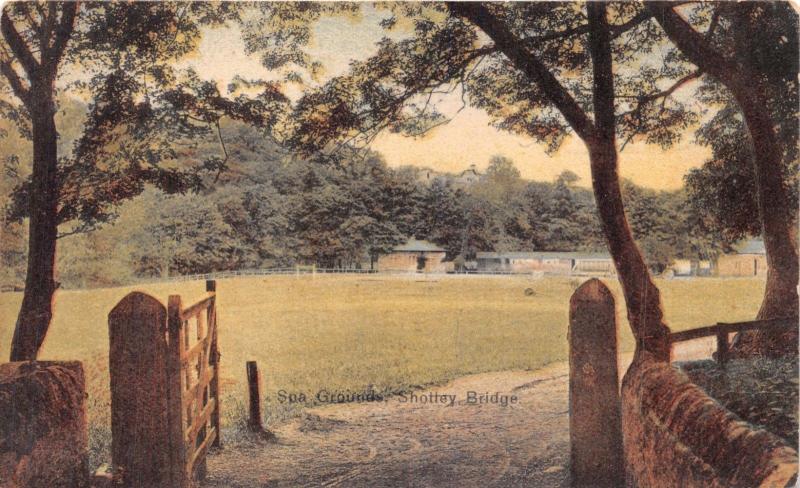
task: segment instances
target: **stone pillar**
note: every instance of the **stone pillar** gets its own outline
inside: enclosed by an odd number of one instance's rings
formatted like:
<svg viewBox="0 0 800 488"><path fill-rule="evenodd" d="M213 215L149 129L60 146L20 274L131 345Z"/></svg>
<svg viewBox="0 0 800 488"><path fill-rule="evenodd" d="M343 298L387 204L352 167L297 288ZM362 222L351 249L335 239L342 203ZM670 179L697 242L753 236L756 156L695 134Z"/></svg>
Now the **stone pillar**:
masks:
<svg viewBox="0 0 800 488"><path fill-rule="evenodd" d="M88 443L85 404L85 383L83 370L81 362L35 362L0 363L0 486L7 488L32 488L43 487L62 488L85 487L88 483Z"/></svg>
<svg viewBox="0 0 800 488"><path fill-rule="evenodd" d="M572 487L615 487L624 485L620 403L617 358L617 329L614 297L608 288L598 279L591 279L579 287L570 299L569 336L570 354L569 358L570 372L569 382L571 463Z"/></svg>
<svg viewBox="0 0 800 488"><path fill-rule="evenodd" d="M141 292L133 292L122 299L109 314L109 322L112 429L112 463L115 474L125 487L171 487L170 437L169 433L167 376L166 363L167 343L166 339L167 309L156 299Z"/></svg>

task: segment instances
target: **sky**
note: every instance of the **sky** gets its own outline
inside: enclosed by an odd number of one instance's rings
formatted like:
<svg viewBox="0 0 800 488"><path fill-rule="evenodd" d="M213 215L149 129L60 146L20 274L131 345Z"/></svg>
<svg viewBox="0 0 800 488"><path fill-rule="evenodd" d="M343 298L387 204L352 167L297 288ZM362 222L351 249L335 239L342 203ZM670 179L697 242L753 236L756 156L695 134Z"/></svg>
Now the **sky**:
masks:
<svg viewBox="0 0 800 488"><path fill-rule="evenodd" d="M459 111L461 105L460 96L457 92L440 99L440 109L453 120L421 137L411 138L396 134L380 134L370 146L382 154L389 166L414 165L446 172L460 172L473 164L480 170L485 169L493 155L501 155L512 159L524 178L542 181L552 181L564 170L574 171L581 179L578 184L591 186L588 154L581 140L571 135L555 154L546 155L544 147L525 137L498 130L491 126L489 117L482 111L468 106ZM366 6L359 18L330 17L322 19L315 27L312 41L308 48L309 55L323 63L326 71L323 80L346 72L351 60L365 59L376 50L375 43L388 33L377 24L384 13ZM682 186L684 175L692 168L700 166L710 155L710 149L693 144L693 132L690 128L675 147L668 150L638 142L629 143L620 155L620 175L638 184L657 189L673 190ZM268 79L274 75L261 65L257 55L247 56L238 26L206 30L196 55L181 64L194 67L203 77L216 80L222 88L236 75L251 79ZM295 99L301 92L299 88L290 88L286 94ZM688 85L680 89L691 92L692 87Z"/></svg>

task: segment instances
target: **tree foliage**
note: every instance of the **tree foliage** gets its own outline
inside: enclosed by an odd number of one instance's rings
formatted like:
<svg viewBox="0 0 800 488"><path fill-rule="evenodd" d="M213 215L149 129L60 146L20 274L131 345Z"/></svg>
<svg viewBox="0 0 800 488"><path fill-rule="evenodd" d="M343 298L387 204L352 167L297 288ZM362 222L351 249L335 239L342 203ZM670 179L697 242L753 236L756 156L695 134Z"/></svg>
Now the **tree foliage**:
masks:
<svg viewBox="0 0 800 488"><path fill-rule="evenodd" d="M60 282L69 287L86 287L122 284L138 279L238 269L280 267L314 263L322 267L365 267L410 237L429 240L447 249L449 259L464 262L480 251L603 251L605 247L591 191L579 185L575 175L565 171L551 183L522 180L512 160L494 156L478 181L464 186L455 175L441 174L429 182L422 180L416 167L388 168L377 153L333 166L293 157L248 124L223 119L220 127L230 155L227 169L216 184L195 194L170 195L152 188L122 205L114 224L94 231L64 238L59 255ZM675 258L705 259L718 250L716 237L692 227L702 214L692 212L682 191L657 192L626 182L623 186L633 231L652 269L660 271ZM199 143L197 151L214 151L215 141ZM10 262L9 270L22 270Z"/></svg>

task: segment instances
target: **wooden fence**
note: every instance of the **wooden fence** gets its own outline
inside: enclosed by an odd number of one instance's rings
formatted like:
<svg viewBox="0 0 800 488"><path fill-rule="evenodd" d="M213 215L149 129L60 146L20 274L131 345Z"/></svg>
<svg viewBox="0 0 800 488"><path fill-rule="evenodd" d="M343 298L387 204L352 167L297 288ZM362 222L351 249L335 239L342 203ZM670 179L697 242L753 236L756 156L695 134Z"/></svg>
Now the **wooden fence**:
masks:
<svg viewBox="0 0 800 488"><path fill-rule="evenodd" d="M717 346L716 360L720 365L724 365L728 360L730 345L729 338L729 334L758 329L798 327L798 317L782 318L750 321L735 323L718 323L713 325L672 333L668 336L671 344L692 340L704 337L716 336Z"/></svg>
<svg viewBox="0 0 800 488"><path fill-rule="evenodd" d="M187 487L205 476L205 457L210 446L220 446L219 360L220 356L217 345L216 286L214 281L207 281L207 294L195 303L183 307L180 295L170 295L167 307L151 296L136 291L128 295L109 313L110 362L112 405L112 462L115 475L124 486Z"/></svg>

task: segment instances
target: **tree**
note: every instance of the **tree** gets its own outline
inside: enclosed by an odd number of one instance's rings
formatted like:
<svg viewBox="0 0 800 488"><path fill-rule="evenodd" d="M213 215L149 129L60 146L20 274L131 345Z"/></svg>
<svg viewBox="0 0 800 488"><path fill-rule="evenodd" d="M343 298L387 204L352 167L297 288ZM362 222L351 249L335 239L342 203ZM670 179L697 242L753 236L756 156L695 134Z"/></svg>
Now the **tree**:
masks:
<svg viewBox="0 0 800 488"><path fill-rule="evenodd" d="M667 104L666 96L653 94L653 99L664 98L664 109L639 106L620 100L620 109L631 109L616 116L615 82L638 96L655 90L656 80L663 73L650 71L626 75L632 70L616 72L620 80L614 80L614 62L636 64L638 55L662 41L657 31L643 22L649 18L637 5L591 2L586 5L574 3L499 4L459 3L397 6L384 25L391 27L399 14L410 17L414 26L414 38L395 42L383 39L376 54L364 62L352 64L349 73L326 84L322 89L305 95L296 106L295 117L299 122L288 142L305 151L323 151L344 146L356 148L369 143L378 131L386 129L413 135L447 120L429 104L433 92L464 90L466 102L486 111L500 128L528 135L556 150L570 131L583 140L589 153L600 223L623 286L630 322L641 347L662 359L669 357L668 330L663 321L659 294L627 223L617 172L617 134L627 139L643 133L647 141L668 147L694 118L674 99ZM479 39L475 26L492 42Z"/></svg>
<svg viewBox="0 0 800 488"><path fill-rule="evenodd" d="M46 334L53 313L52 302L56 286L55 275L56 238L93 228L112 218L115 205L140 193L148 183L170 192L181 193L203 187L202 173L223 171L226 159L216 156L186 160L192 167L173 167L167 163L187 154L194 138L211 133L222 113L241 118L250 117L267 128L275 123L272 109L284 102L274 86L263 86L263 91L254 98L224 99L214 87L200 81L192 72L180 79L171 67L172 62L195 49L202 25L218 25L236 16L236 8L229 4L193 3L133 3L19 2L5 5L0 23L3 40L0 50L0 70L15 100L2 103L0 107L33 146L31 175L14 190L13 218L29 217L28 258L25 291L12 342L11 360L34 360ZM60 103L56 91L90 99L83 132L74 142L72 154L59 154L55 115ZM69 68L80 66L81 78L68 80ZM71 228L59 234L59 225L72 223Z"/></svg>
<svg viewBox="0 0 800 488"><path fill-rule="evenodd" d="M52 315L52 296L55 289L54 271L57 205L57 135L54 118L55 109L54 86L58 68L74 28L77 9L77 3L51 4L46 6L27 4L7 5L0 20L0 30L6 43L4 55L0 68L16 96L21 100L29 116L31 138L33 142L33 169L32 180L35 186L31 189L29 202L30 224L26 289L12 344L11 360L34 359L43 340ZM26 40L20 33L11 17L12 8L16 14L39 15L39 22L30 21L29 26L33 35L31 40ZM21 66L27 79L27 87L13 64ZM34 49L40 53L38 61L34 55Z"/></svg>
<svg viewBox="0 0 800 488"><path fill-rule="evenodd" d="M601 225L625 295L629 321L638 342L637 352L649 351L662 360L669 360L670 348L667 336L669 329L663 322L659 291L653 282L643 258L634 240L625 215L617 170L616 130L611 32L607 20L606 4L598 2L587 4L588 30L588 49L591 59L594 120L590 119L573 97L539 58L524 48L524 43L499 19L486 6L475 4L449 4L451 11L468 19L483 30L512 62L516 68L528 76L559 111L573 130L586 144L589 153L594 189Z"/></svg>
<svg viewBox="0 0 800 488"><path fill-rule="evenodd" d="M203 273L232 269L242 269L253 251L225 221L215 202L210 202L202 195L193 194L179 195L166 195L153 191L146 194L142 207L144 219L129 238L134 244L131 257L138 275L167 277L175 274Z"/></svg>
<svg viewBox="0 0 800 488"><path fill-rule="evenodd" d="M780 119L774 119L775 107L785 103L794 111L797 103L797 15L788 4L750 2L716 6L710 16L699 15L702 19L709 18L706 34L700 33L667 2L647 2L647 7L672 41L689 60L728 89L742 114L752 146L752 163L759 218L764 239L769 269L765 294L757 318L764 319L796 315L798 307L798 255L791 228L796 214L784 184L783 154L777 129ZM755 333L737 345L741 349L766 354L795 353L797 348L797 330L788 340L782 335ZM788 132L796 131L794 119Z"/></svg>

